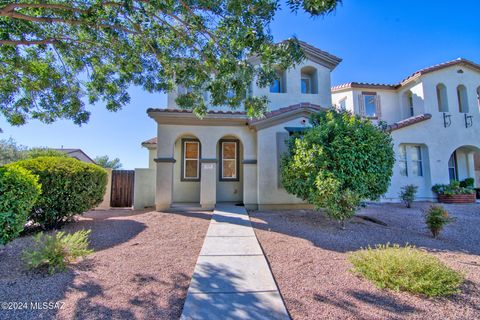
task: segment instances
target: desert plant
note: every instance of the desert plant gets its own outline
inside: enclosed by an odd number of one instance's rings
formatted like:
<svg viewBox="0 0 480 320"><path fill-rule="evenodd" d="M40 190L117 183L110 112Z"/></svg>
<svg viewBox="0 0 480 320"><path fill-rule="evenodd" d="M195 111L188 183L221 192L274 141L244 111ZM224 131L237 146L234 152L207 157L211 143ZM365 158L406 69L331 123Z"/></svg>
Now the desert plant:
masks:
<svg viewBox="0 0 480 320"><path fill-rule="evenodd" d="M40 193L41 189L37 177L25 169L17 166L4 166L0 168L0 244L5 244L18 236L23 229L26 223L31 210Z"/></svg>
<svg viewBox="0 0 480 320"><path fill-rule="evenodd" d="M425 222L430 231L431 231L434 238L437 238L440 232L446 224L450 223L453 220L449 216L448 211L441 206L437 205L433 205L425 212Z"/></svg>
<svg viewBox="0 0 480 320"><path fill-rule="evenodd" d="M401 188L400 197L404 203L407 208L411 208L411 205L414 200L415 200L418 187L414 185L407 185Z"/></svg>
<svg viewBox="0 0 480 320"><path fill-rule="evenodd" d="M23 256L25 263L29 269L48 268L48 272L51 274L64 270L67 264L74 262L77 258L86 256L94 251L88 248L89 244L88 237L90 233L90 230L81 230L71 234L67 234L63 232L57 232L52 235L45 235L42 233L38 233L34 238L34 248L24 251Z"/></svg>
<svg viewBox="0 0 480 320"><path fill-rule="evenodd" d="M462 187L460 182L456 181L453 181L449 183L451 184L436 184L432 187L432 191L440 195L446 195L467 194L472 194L476 193L474 188L469 186L465 187Z"/></svg>
<svg viewBox="0 0 480 320"><path fill-rule="evenodd" d="M302 138L292 137L289 141L289 153L283 156L282 161L281 179L283 187L290 193L314 205L318 208L325 208L328 215L333 218L343 222L352 217L362 200L376 200L387 191L392 173L392 169L394 162L394 154L390 135L373 124L368 120L356 117L347 112L338 112L333 110L328 112L320 112L311 118L312 127L307 129Z"/></svg>
<svg viewBox="0 0 480 320"><path fill-rule="evenodd" d="M397 245L388 245L377 245L374 249L370 248L364 249L354 252L348 254L348 259L353 265L353 271L358 274L371 281L379 288L388 288L397 291L405 291L416 294L421 294L431 297L446 296L457 293L463 280L462 274L450 268L444 264L437 258L430 254L408 245L404 247Z"/></svg>
<svg viewBox="0 0 480 320"><path fill-rule="evenodd" d="M77 214L80 214L90 209L102 201L105 192L107 181L107 174L105 170L97 165L84 163L76 159L64 157L38 157L38 158L23 160L16 163L18 165L30 171L39 177L39 181L42 186L42 193L33 207L31 214L31 219L46 229L50 228L57 227Z"/></svg>

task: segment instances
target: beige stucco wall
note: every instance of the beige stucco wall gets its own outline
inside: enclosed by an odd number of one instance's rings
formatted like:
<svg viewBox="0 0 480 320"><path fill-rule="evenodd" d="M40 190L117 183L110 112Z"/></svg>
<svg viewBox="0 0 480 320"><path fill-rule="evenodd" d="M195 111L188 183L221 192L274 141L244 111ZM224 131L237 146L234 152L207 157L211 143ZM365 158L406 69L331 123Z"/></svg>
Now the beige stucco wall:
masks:
<svg viewBox="0 0 480 320"><path fill-rule="evenodd" d="M151 207L155 205L155 172L153 169L141 168L136 168L135 171L134 194L134 210L141 210L147 207Z"/></svg>
<svg viewBox="0 0 480 320"><path fill-rule="evenodd" d="M106 190L103 199L102 203L101 203L94 209L101 210L106 210L110 209L111 191L112 171L112 169L105 169L107 172L107 181Z"/></svg>

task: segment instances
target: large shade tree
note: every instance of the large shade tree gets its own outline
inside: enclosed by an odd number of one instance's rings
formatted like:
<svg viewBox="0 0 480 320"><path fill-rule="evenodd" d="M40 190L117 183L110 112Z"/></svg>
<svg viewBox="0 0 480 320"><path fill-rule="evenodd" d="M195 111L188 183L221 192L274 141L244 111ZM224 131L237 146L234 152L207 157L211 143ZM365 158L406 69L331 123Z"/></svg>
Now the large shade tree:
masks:
<svg viewBox="0 0 480 320"><path fill-rule="evenodd" d="M235 109L243 105L250 116L260 116L265 110L267 102L265 97L248 97L244 94L253 79L261 86L267 86L276 76L275 68L288 68L303 57L295 39L274 46L269 26L280 7L281 0L129 0L124 1L88 0L77 1L63 0L21 0L0 2L0 107L3 114L12 125L21 125L31 118L49 123L61 118L71 119L76 125L87 122L90 114L84 103L105 102L108 110L115 111L130 102L128 88L132 85L140 86L148 92L166 92L179 83L189 89L176 100L181 107L192 109L199 117L206 113L205 92L209 94L212 106L227 105ZM287 0L286 4L292 12L304 11L313 16L320 16L333 11L341 0ZM261 67L254 67L248 57L261 63Z"/></svg>

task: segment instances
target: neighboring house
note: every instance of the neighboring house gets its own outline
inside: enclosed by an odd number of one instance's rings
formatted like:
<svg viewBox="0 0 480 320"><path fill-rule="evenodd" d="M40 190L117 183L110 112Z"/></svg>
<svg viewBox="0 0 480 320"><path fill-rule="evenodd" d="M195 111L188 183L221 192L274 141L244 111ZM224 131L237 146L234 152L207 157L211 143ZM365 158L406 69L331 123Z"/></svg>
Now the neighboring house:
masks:
<svg viewBox="0 0 480 320"><path fill-rule="evenodd" d="M286 192L280 183L279 170L281 156L287 149L285 142L291 134L308 126L309 116L313 113L326 110L332 106L332 96L330 74L340 62L340 58L301 42L306 58L303 62L284 72L279 72L279 79L269 88L262 88L252 85L248 93L254 96L267 95L270 110L263 119L249 119L243 111L231 111L225 108L216 108L203 119L199 119L189 111L179 109L175 102L177 95L186 89L180 87L168 94L168 107L163 109L151 108L147 110L148 115L157 122L157 136L141 144L149 150L149 169L136 169L135 196L134 204L137 209L154 205L158 211L169 208L176 204L196 204L208 209L213 208L217 202L230 202L243 203L246 207L265 209L310 207L305 202ZM480 66L467 61L461 60L417 72L398 85L374 85L353 83L333 88L333 102L337 106L376 120L386 121L392 133L398 158L402 149L406 151L395 165L392 185L385 198L389 200L397 200L401 186L411 183L420 185L419 196L428 199L433 197L430 188L432 184L448 182L448 160L455 149L455 174L460 179L473 174L473 151L480 146L480 136L479 111L475 93L480 85ZM447 89L449 111L445 116L450 122L450 126L444 127L444 116L436 105L436 83L442 83ZM459 90L463 109L468 102L469 112L459 113L456 101L456 87L461 84L466 88L467 94L463 93L463 86ZM412 98L406 96L409 89L412 93Z"/></svg>
<svg viewBox="0 0 480 320"><path fill-rule="evenodd" d="M87 163L96 164L94 160L93 160L84 152L80 149L72 149L61 148L57 149L52 149L54 150L66 153L68 156Z"/></svg>
<svg viewBox="0 0 480 320"><path fill-rule="evenodd" d="M420 70L395 85L359 83L354 82L332 87L332 101L335 106L372 119L374 121L384 121L388 126L393 138L396 161L390 188L384 196L385 201L397 201L401 186L412 184L419 186L418 195L419 199L432 200L436 197L431 191L432 184L447 183L452 180L462 180L469 177L475 178L476 186L480 185L480 65L464 59L459 59Z"/></svg>

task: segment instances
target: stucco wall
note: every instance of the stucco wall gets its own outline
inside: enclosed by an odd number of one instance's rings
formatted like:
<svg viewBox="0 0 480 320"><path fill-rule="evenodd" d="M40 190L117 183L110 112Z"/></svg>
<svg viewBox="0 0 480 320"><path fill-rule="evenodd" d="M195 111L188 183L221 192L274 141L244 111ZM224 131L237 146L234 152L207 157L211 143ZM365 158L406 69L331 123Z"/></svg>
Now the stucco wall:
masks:
<svg viewBox="0 0 480 320"><path fill-rule="evenodd" d="M135 171L134 196L134 210L141 210L147 207L151 207L155 205L155 171L151 169L143 168L136 168Z"/></svg>
<svg viewBox="0 0 480 320"><path fill-rule="evenodd" d="M277 154L277 132L287 133L284 127L303 127L302 119L308 123L308 118L304 117L298 117L298 118L257 131L258 142L258 204L261 206L272 204L305 204L302 200L286 192L278 182L278 166L279 166Z"/></svg>
<svg viewBox="0 0 480 320"><path fill-rule="evenodd" d="M105 169L107 172L107 181L106 190L104 195L103 200L95 209L100 210L106 210L110 209L111 191L112 171L112 169Z"/></svg>

